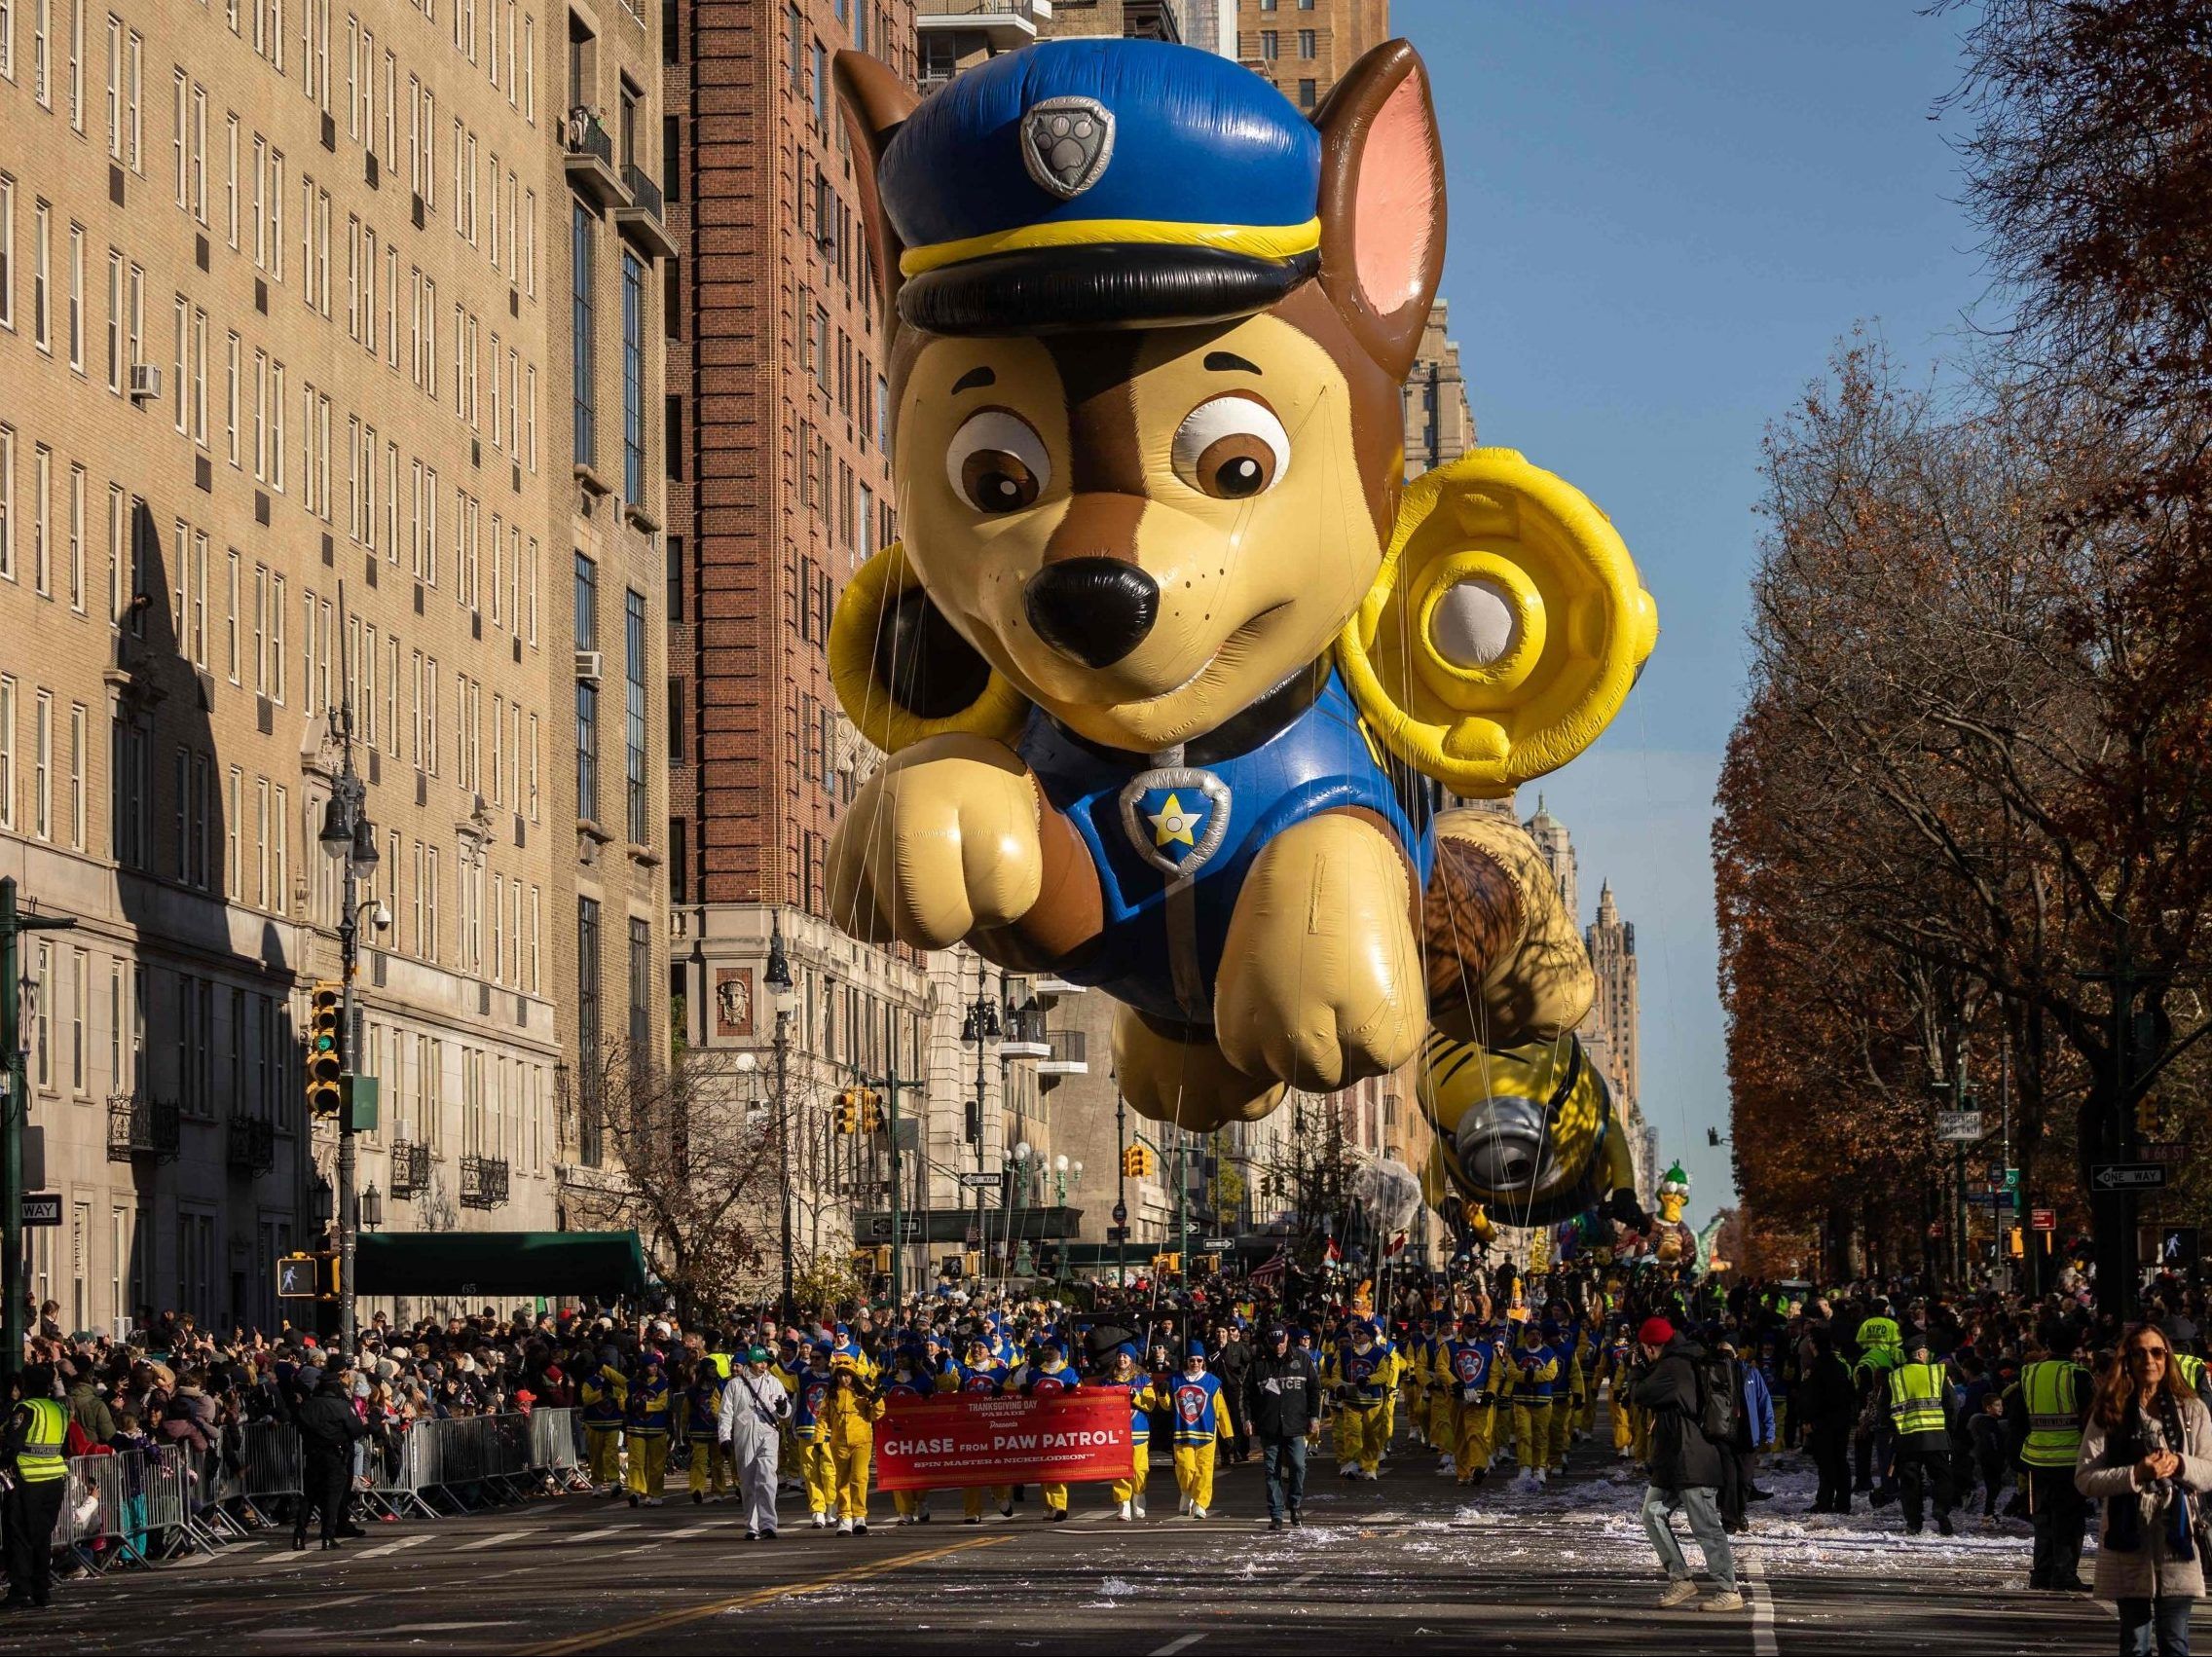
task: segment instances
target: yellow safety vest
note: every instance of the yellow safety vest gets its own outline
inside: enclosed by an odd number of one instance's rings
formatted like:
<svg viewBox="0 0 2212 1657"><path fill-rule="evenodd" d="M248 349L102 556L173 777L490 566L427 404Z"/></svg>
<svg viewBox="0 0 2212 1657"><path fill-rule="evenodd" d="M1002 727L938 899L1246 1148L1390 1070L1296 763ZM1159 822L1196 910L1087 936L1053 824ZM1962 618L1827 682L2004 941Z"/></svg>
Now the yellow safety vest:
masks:
<svg viewBox="0 0 2212 1657"><path fill-rule="evenodd" d="M2078 1405L2079 1389L2087 1373L2077 1363L2049 1359L2031 1362L2023 1368L2019 1383L2029 1418L2029 1430L2020 1454L2024 1464L2041 1467L2073 1467L2078 1459L2082 1436Z"/></svg>
<svg viewBox="0 0 2212 1657"><path fill-rule="evenodd" d="M27 1483L45 1483L66 1478L68 1470L62 1452L67 1426L67 1417L58 1402L47 1397L23 1400L23 1405L31 1414L31 1423L16 1458L18 1476Z"/></svg>
<svg viewBox="0 0 2212 1657"><path fill-rule="evenodd" d="M2206 1365L2203 1359L2192 1353L2175 1352L2172 1360L2192 1391L2201 1391Z"/></svg>
<svg viewBox="0 0 2212 1657"><path fill-rule="evenodd" d="M1907 1363L1893 1371L1890 1378L1890 1394L1896 1430L1899 1434L1944 1430L1943 1389L1944 1381L1942 1368L1935 1364Z"/></svg>

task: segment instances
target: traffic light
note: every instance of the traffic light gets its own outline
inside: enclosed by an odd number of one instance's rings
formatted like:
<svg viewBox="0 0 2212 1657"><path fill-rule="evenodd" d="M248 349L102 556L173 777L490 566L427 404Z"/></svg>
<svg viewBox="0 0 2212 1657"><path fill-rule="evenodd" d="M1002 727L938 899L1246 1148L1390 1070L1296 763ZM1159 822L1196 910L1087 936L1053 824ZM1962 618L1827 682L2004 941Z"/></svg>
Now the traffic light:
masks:
<svg viewBox="0 0 2212 1657"><path fill-rule="evenodd" d="M336 1117L342 1108L341 1081L346 1061L342 1011L342 985L336 981L318 980L312 987L310 1024L307 1045L305 1087L312 1114Z"/></svg>
<svg viewBox="0 0 2212 1657"><path fill-rule="evenodd" d="M1153 1262L1155 1270L1165 1273L1175 1273L1181 1270L1181 1255L1177 1252L1167 1252L1155 1255Z"/></svg>
<svg viewBox="0 0 2212 1657"><path fill-rule="evenodd" d="M859 1110L859 1128L861 1132L871 1134L881 1131L884 1123L882 1095L871 1088L860 1089Z"/></svg>
<svg viewBox="0 0 2212 1657"><path fill-rule="evenodd" d="M834 1103L834 1125L837 1132L845 1134L854 1134L860 1131L860 1102L858 1089L849 1087L837 1091Z"/></svg>
<svg viewBox="0 0 2212 1657"><path fill-rule="evenodd" d="M1123 1154L1123 1170L1125 1177L1142 1179L1151 1177L1154 1167L1153 1155L1148 1147L1138 1144L1126 1147Z"/></svg>

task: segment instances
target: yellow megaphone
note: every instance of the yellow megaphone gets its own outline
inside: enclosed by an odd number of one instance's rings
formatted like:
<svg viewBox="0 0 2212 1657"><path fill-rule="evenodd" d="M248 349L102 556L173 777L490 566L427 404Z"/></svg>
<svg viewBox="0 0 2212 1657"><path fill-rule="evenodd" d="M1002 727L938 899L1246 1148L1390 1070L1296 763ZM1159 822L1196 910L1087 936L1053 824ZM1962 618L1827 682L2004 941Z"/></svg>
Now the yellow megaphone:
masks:
<svg viewBox="0 0 2212 1657"><path fill-rule="evenodd" d="M1404 497L1388 552L1368 596L1337 640L1338 663L1361 712L1384 748L1464 797L1504 797L1518 785L1563 765L1594 741L1621 707L1657 640L1656 608L1611 522L1584 494L1512 450L1482 447L1415 480Z"/></svg>

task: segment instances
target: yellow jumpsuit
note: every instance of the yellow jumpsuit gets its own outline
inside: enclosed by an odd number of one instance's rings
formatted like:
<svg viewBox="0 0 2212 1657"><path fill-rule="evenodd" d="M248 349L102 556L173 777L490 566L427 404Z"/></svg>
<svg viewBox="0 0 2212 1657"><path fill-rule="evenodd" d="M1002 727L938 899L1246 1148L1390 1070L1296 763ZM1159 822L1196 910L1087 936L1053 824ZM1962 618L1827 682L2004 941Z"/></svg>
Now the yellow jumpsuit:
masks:
<svg viewBox="0 0 2212 1657"><path fill-rule="evenodd" d="M809 1515L819 1518L833 1517L837 1502L837 1484L835 1460L824 1413L833 1388L829 1373L809 1368L799 1373L794 1382L793 1444L797 1473L804 1488Z"/></svg>
<svg viewBox="0 0 2212 1657"><path fill-rule="evenodd" d="M1550 1344L1559 1363L1548 1446L1548 1465L1554 1469L1564 1468L1574 1425L1582 1405L1586 1384L1586 1378L1580 1362L1581 1331L1573 1330Z"/></svg>
<svg viewBox="0 0 2212 1657"><path fill-rule="evenodd" d="M1352 1401L1340 1403L1335 1418L1338 1460L1355 1463L1362 1475L1374 1475L1388 1445L1389 1401L1398 1372L1397 1353L1381 1343L1372 1344L1365 1353L1347 1342L1334 1352L1326 1379L1333 1387L1353 1389Z"/></svg>
<svg viewBox="0 0 2212 1657"><path fill-rule="evenodd" d="M1062 1361L1052 1366L1043 1363L1024 1367L1019 1376L1018 1389L1028 1395L1068 1394L1076 1389L1077 1372ZM1065 1513L1069 1505L1069 1492L1066 1483L1041 1482L1041 1489L1048 1513Z"/></svg>
<svg viewBox="0 0 2212 1657"><path fill-rule="evenodd" d="M1211 1400L1194 1405L1190 1418L1186 1418L1179 1394L1189 1389L1205 1390L1187 1377L1175 1382L1169 1403L1175 1417L1172 1458L1180 1493L1189 1504L1202 1511L1211 1507L1218 1442L1233 1437L1227 1410L1221 1407L1218 1385ZM1207 1421L1209 1414L1214 1423L1209 1431Z"/></svg>
<svg viewBox="0 0 2212 1657"><path fill-rule="evenodd" d="M953 1377L953 1389L982 1396L997 1396L1005 1390L1008 1373L984 1348L979 1352L972 1347L972 1360ZM977 1522L982 1516L986 1494L1002 1509L1007 1509L1012 1499L1012 1485L963 1488L964 1518Z"/></svg>
<svg viewBox="0 0 2212 1657"><path fill-rule="evenodd" d="M610 1365L601 1365L596 1373L585 1377L579 1385L579 1401L583 1412L590 1475L594 1485L608 1493L621 1484L620 1451L623 1419L627 1399L627 1381L619 1370Z"/></svg>
<svg viewBox="0 0 2212 1657"><path fill-rule="evenodd" d="M1149 1377L1134 1371L1133 1366L1130 1375L1118 1377L1108 1385L1127 1393L1132 1414L1132 1470L1129 1478L1115 1481L1111 1488L1115 1502L1141 1508L1147 1486L1149 1470L1149 1411L1164 1407L1166 1402Z"/></svg>
<svg viewBox="0 0 2212 1657"><path fill-rule="evenodd" d="M882 1401L865 1390L857 1374L853 1385L832 1387L823 1405L823 1426L833 1466L836 1516L840 1521L851 1520L856 1528L865 1528L872 1460L872 1422L883 1413Z"/></svg>
<svg viewBox="0 0 2212 1657"><path fill-rule="evenodd" d="M1493 1342L1480 1339L1444 1343L1436 1368L1440 1409L1452 1412L1453 1435L1438 1442L1453 1454L1455 1473L1459 1484L1471 1484L1487 1472L1492 1453L1493 1390L1500 1381L1497 1356ZM1477 1393L1471 1400L1464 1395L1470 1387Z"/></svg>
<svg viewBox="0 0 2212 1657"><path fill-rule="evenodd" d="M1550 1347L1520 1345L1513 1351L1511 1371L1514 1377L1512 1412L1516 1456L1520 1470L1526 1474L1544 1470L1549 1450L1553 1394L1561 1364Z"/></svg>

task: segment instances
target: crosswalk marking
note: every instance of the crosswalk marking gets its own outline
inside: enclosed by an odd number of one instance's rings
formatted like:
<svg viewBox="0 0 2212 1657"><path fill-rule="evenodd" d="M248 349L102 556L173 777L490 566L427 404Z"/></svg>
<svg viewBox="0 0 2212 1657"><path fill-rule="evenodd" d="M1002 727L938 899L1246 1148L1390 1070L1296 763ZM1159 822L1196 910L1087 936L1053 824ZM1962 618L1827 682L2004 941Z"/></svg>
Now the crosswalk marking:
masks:
<svg viewBox="0 0 2212 1657"><path fill-rule="evenodd" d="M1186 1634L1166 1643L1152 1653L1152 1657L1171 1657L1193 1645L1204 1638L1204 1630Z"/></svg>
<svg viewBox="0 0 2212 1657"><path fill-rule="evenodd" d="M365 1550L350 1557L356 1560L368 1560L380 1558L428 1542L432 1538L427 1533L396 1539L391 1542Z"/></svg>
<svg viewBox="0 0 2212 1657"><path fill-rule="evenodd" d="M581 1543L617 1535L632 1534L632 1527L614 1526L551 1537L547 1540L554 1545L566 1545Z"/></svg>
<svg viewBox="0 0 2212 1657"><path fill-rule="evenodd" d="M530 1530L512 1530L495 1533L462 1544L455 1551L477 1551L495 1547L507 1543L526 1539L536 1533Z"/></svg>

